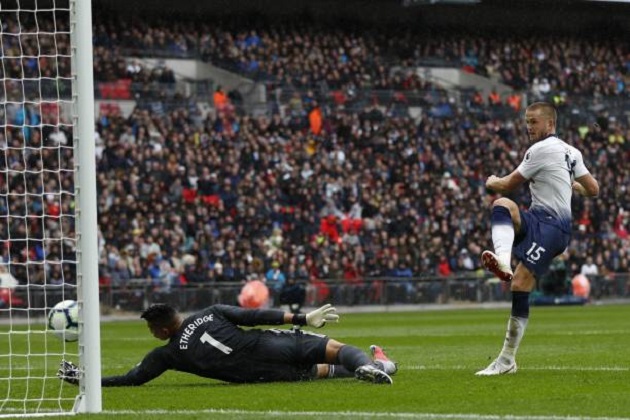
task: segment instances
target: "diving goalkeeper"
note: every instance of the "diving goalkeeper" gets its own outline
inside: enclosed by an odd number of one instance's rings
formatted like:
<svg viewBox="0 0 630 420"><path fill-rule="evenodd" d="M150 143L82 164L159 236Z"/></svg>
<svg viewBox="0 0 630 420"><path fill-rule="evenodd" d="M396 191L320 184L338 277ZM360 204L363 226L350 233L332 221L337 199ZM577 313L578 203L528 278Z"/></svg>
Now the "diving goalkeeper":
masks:
<svg viewBox="0 0 630 420"><path fill-rule="evenodd" d="M123 375L102 377L102 386L138 386L155 379L167 370L175 370L232 383L249 383L283 381L298 381L322 378L336 378L351 377L378 384L393 384L391 376L396 372L397 367L378 346L371 346L372 358L356 347L341 343L326 336L296 329L244 329L240 326L278 325L287 324L319 328L330 322L338 322L339 317L335 308L328 304L306 314L295 314L273 309L247 309L226 305L213 305L186 318L168 304L153 304L140 315L147 323L148 328L155 337L168 343L149 352L140 363ZM73 384L78 384L80 375L78 367L67 361L62 361L58 374L59 378Z"/></svg>

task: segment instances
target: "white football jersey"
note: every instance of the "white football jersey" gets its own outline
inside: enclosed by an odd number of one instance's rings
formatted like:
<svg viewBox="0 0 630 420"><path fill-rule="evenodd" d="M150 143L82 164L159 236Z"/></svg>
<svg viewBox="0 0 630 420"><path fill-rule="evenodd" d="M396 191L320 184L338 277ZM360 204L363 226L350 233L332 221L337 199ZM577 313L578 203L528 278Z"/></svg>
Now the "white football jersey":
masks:
<svg viewBox="0 0 630 420"><path fill-rule="evenodd" d="M572 186L573 180L589 173L585 165L580 151L555 136L551 136L532 145L526 152L523 160L517 169L521 175L530 181L530 189L532 200L530 209L543 209L549 213L558 216L562 222L571 221L571 206Z"/></svg>

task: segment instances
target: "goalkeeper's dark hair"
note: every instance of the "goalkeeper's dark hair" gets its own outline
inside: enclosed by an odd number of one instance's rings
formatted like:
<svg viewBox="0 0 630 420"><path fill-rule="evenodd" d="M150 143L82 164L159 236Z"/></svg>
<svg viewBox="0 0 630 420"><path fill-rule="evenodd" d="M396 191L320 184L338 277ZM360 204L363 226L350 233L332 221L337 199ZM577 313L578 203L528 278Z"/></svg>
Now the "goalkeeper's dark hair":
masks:
<svg viewBox="0 0 630 420"><path fill-rule="evenodd" d="M177 315L177 311L171 306L167 304L162 303L158 303L152 305L148 308L142 312L141 317L150 323L162 327L168 327L173 321Z"/></svg>

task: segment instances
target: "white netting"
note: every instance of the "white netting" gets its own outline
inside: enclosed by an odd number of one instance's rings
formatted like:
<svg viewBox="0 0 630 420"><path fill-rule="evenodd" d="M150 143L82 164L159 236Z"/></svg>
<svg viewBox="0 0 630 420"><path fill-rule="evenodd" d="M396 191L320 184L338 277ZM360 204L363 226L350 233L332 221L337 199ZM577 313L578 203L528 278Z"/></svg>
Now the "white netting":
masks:
<svg viewBox="0 0 630 420"><path fill-rule="evenodd" d="M61 300L76 299L76 249L74 209L75 201L74 185L72 95L70 13L68 1L15 1L3 0L0 4L0 177L0 415L70 411L78 389L58 381L55 374L61 358L77 359L77 343L65 343L47 331L46 316L51 307Z"/></svg>

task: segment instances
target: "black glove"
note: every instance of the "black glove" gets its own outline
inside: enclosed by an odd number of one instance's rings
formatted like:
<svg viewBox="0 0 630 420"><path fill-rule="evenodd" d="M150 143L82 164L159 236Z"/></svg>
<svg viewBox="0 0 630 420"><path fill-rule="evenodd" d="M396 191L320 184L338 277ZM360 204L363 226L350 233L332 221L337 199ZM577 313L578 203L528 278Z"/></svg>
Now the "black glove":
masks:
<svg viewBox="0 0 630 420"><path fill-rule="evenodd" d="M65 360L61 360L60 367L57 373L58 378L73 385L78 385L81 372L77 366L71 362Z"/></svg>

